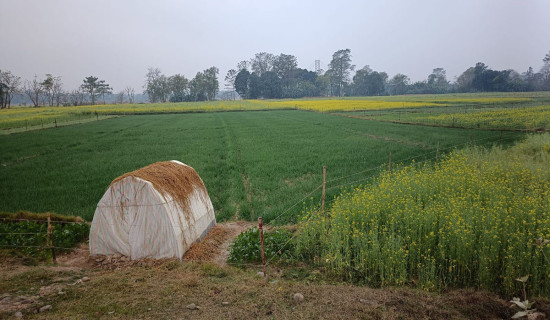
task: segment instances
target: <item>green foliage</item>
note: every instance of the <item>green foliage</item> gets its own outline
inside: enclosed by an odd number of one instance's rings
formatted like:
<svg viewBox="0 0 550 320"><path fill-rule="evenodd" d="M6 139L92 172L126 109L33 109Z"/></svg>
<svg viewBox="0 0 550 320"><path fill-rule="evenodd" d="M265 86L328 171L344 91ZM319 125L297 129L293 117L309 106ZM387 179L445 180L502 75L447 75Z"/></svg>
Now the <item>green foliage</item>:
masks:
<svg viewBox="0 0 550 320"><path fill-rule="evenodd" d="M46 258L50 256L51 252L48 245L48 232L47 223L43 221L24 221L12 222L6 221L0 224L0 248L16 251L31 256L42 258ZM90 226L85 223L54 223L52 233L54 247L71 248L88 237Z"/></svg>
<svg viewBox="0 0 550 320"><path fill-rule="evenodd" d="M322 166L327 165L327 180L346 177L327 184L327 202L338 193L338 186L368 177L372 172L365 171L388 162L388 153L392 151L392 163L415 157L420 161L434 156L438 140L442 149L470 142L470 138L490 144L499 141L499 133L482 131L408 126L301 111L285 110L260 112L237 112L128 116L49 130L34 131L0 137L0 209L6 211L18 210L67 212L91 220L99 200L112 180L125 173L158 161L179 160L193 167L199 174L204 182L215 209L217 221L231 219L239 212L239 219L256 220L260 212L266 223L278 216L322 183ZM288 210L276 223L293 223L301 210L297 205L296 210ZM504 135L511 140L523 136L519 133L508 133ZM320 188L312 197L317 203L321 196ZM364 171L366 175L352 175Z"/></svg>
<svg viewBox="0 0 550 320"><path fill-rule="evenodd" d="M235 263L261 262L261 246L259 229L255 228L252 228L242 233L236 238L234 243L231 247L229 261ZM272 260L276 261L293 259L294 255L294 245L291 241L292 233L285 229L277 229L270 231L264 231L264 250L266 260Z"/></svg>
<svg viewBox="0 0 550 320"><path fill-rule="evenodd" d="M443 289L447 287L468 287L481 288L508 295L518 293L517 277L528 274L536 286L531 287L531 294L550 294L550 266L543 255L550 249L549 243L536 239L550 235L550 181L547 144L550 140L550 135L529 138L525 143L506 150L495 148L489 151L476 148L452 153L434 168L431 164L406 166L389 174L384 172L372 183L341 194L325 215L312 210L305 216L297 243L297 250L300 255L328 268L331 272L347 280L377 286L409 284L428 289ZM538 150L532 150L538 140Z"/></svg>

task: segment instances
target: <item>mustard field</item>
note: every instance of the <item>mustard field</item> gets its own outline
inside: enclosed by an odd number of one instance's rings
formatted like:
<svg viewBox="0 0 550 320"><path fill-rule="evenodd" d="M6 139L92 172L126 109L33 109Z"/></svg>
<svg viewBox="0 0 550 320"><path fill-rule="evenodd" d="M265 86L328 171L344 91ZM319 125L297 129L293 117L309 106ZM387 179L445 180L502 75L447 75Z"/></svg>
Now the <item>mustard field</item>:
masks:
<svg viewBox="0 0 550 320"><path fill-rule="evenodd" d="M550 239L550 134L531 136L525 141L507 150L496 147L490 150L475 148L452 152L436 165L429 163L407 165L391 172L384 172L372 183L342 192L329 209L323 214L316 208L309 210L302 218L298 248L306 258L345 279L377 286L399 285L406 284L434 290L450 287L470 287L486 289L504 294L516 294L521 286L515 279L530 274L530 295L550 294L550 262L546 257L550 252L550 245L537 246L541 239Z"/></svg>
<svg viewBox="0 0 550 320"><path fill-rule="evenodd" d="M58 107L14 107L10 109L0 110L0 128L5 133L18 132L17 127L26 130L32 130L98 120L114 116L142 114L187 113L272 110L291 109L307 110L321 112L345 112L379 110L411 110L442 107L446 108L455 107L503 107L518 106L523 107L541 99L550 99L546 94L536 92L528 94L503 94L499 95L481 94L425 95L403 96L333 98L325 98L286 100L245 100L193 102L133 104L90 105L84 106ZM448 122L447 118L437 119L437 123L443 124Z"/></svg>

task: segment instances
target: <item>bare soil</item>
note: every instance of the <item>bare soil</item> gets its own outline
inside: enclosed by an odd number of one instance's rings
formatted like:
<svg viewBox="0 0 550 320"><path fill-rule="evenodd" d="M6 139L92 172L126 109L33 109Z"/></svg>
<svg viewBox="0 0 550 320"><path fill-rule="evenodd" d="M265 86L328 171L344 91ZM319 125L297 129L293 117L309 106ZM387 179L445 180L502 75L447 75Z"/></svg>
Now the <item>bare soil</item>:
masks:
<svg viewBox="0 0 550 320"><path fill-rule="evenodd" d="M57 264L45 263L35 266L26 266L16 259L4 259L0 255L0 319L15 319L15 312L21 312L25 319L212 319L461 319L509 319L516 310L509 308L511 297L500 297L484 291L461 289L439 294L406 287L380 289L349 285L332 279L321 269L315 270L305 266L268 266L267 277L257 276L262 267L236 268L226 264L229 247L236 235L254 225L248 222L227 222L213 227L210 233L188 251L181 262L176 259L153 260L147 259L133 261L119 255L89 258L86 243L74 252L59 255ZM550 299L535 298L537 310L550 314ZM295 293L303 293L304 301L296 302L293 298ZM52 309L40 313L40 308L51 305Z"/></svg>

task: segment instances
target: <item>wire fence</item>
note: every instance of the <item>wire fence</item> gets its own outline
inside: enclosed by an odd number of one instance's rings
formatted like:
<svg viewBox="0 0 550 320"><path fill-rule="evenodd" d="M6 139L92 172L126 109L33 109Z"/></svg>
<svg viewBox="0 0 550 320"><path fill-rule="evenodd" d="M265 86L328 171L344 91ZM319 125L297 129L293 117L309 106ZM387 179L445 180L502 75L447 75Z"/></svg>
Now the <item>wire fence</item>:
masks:
<svg viewBox="0 0 550 320"><path fill-rule="evenodd" d="M320 184L316 186L298 200L292 202L279 214L273 218L263 226L275 228L276 222L305 200L319 192L321 188L325 187L324 192L344 187L358 183L365 183L383 172L383 164L341 176L326 180L324 185ZM517 138L517 133L507 131L504 135L501 131L498 135L477 139L471 139L467 142L453 145L443 148L438 147L426 152L395 161L393 163L405 163L419 158L423 158L423 160L415 162L417 165L432 162L446 152L448 152L464 146L486 146L513 140ZM32 236L41 235L47 237L51 240L51 224L81 224L87 222L62 221L50 219L50 221L37 219L15 218L6 218L2 217L0 221L48 223L48 231L44 232L0 232L0 237L9 235L24 236ZM55 246L52 241L47 245L0 244L0 248L30 248L44 250L52 250L52 255L55 255L53 250L62 251L85 252L89 254L89 248L84 249L80 248ZM295 231L275 252L280 253L295 240L299 233ZM247 263L233 262L227 261L227 265L254 267L260 267L261 263ZM273 255L267 259L265 266L272 264L278 256ZM338 199L335 197L326 202L327 208ZM190 259L184 257L181 259L185 261L204 262L204 260ZM351 181L346 180L360 175L362 175L359 179L355 179ZM330 185L336 182L342 182L335 185ZM308 222L305 219L302 223ZM311 219L312 215L307 218Z"/></svg>

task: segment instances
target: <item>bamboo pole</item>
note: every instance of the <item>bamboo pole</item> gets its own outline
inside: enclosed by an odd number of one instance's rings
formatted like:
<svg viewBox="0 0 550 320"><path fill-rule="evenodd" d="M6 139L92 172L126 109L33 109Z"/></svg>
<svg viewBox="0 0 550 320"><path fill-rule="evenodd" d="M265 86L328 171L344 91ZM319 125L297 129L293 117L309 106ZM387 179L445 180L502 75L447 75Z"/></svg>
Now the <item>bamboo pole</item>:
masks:
<svg viewBox="0 0 550 320"><path fill-rule="evenodd" d="M389 157L388 170L391 175L391 150L389 153Z"/></svg>
<svg viewBox="0 0 550 320"><path fill-rule="evenodd" d="M258 218L259 222L260 239L261 245L261 253L263 269L263 274L265 278L266 275L266 265L264 247L264 241L263 228L263 224L262 217L260 217Z"/></svg>
<svg viewBox="0 0 550 320"><path fill-rule="evenodd" d="M437 143L436 152L435 165L437 166L438 159L439 153L439 140Z"/></svg>
<svg viewBox="0 0 550 320"><path fill-rule="evenodd" d="M54 263L56 262L56 258L55 251L53 243L53 232L52 234L53 227L51 223L51 220L50 213L47 214L48 233L48 243L51 249L52 257L52 262Z"/></svg>
<svg viewBox="0 0 550 320"><path fill-rule="evenodd" d="M325 198L326 182L326 166L323 166L323 178L322 195L322 200L321 213L324 213L325 202Z"/></svg>

